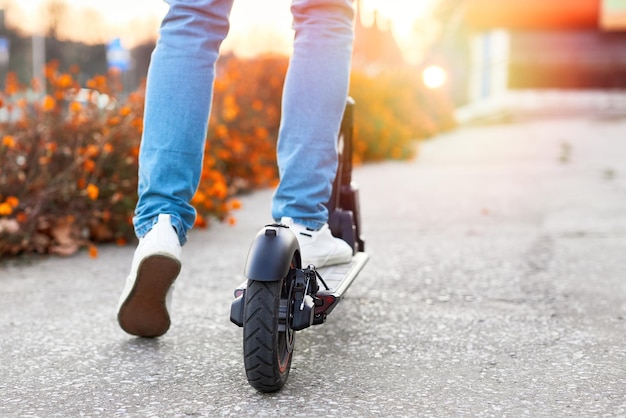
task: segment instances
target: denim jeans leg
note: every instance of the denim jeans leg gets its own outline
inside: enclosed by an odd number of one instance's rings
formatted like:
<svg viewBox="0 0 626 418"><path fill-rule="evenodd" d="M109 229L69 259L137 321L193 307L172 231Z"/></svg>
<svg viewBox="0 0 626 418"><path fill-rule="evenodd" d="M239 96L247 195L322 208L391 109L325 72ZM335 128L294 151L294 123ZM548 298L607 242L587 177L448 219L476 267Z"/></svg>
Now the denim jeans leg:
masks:
<svg viewBox="0 0 626 418"><path fill-rule="evenodd" d="M160 36L153 54L148 74L145 104L144 127L139 157L139 178L138 191L139 197L133 222L137 236L141 237L147 233L156 221L159 214L170 214L182 245L186 242L187 232L194 225L196 213L190 202L198 186L201 173L215 71L219 48L229 29L228 20L233 0L167 0L170 8L161 25Z"/></svg>
<svg viewBox="0 0 626 418"><path fill-rule="evenodd" d="M291 217L298 223L317 229L327 222L328 212L325 205L329 200L337 165L337 138L349 88L349 79L354 31L354 8L352 0L293 0L291 7L295 32L294 51L291 57L283 93L282 116L277 149L280 182L272 201L272 217L277 220L284 216Z"/></svg>

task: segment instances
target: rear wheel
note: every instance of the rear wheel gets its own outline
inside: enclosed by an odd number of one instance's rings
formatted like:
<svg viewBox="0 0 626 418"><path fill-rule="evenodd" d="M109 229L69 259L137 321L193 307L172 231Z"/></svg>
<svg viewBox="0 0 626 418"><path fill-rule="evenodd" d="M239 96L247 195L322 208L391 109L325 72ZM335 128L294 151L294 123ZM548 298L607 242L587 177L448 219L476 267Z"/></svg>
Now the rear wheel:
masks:
<svg viewBox="0 0 626 418"><path fill-rule="evenodd" d="M293 276L289 273L288 276L277 281L266 282L249 280L247 285L244 311L243 340L244 361L247 378L251 386L262 392L275 392L281 389L287 381L290 368L295 341L295 332L292 328L290 315L293 303L292 290ZM295 253L290 269L295 268Z"/></svg>

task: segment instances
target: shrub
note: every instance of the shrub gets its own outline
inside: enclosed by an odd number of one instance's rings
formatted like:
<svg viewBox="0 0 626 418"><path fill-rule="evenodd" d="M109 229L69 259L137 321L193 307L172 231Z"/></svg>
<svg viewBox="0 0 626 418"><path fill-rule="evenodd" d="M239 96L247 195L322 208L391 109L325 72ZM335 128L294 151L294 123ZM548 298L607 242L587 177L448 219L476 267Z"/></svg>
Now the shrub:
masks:
<svg viewBox="0 0 626 418"><path fill-rule="evenodd" d="M430 90L424 87L416 71L408 69L387 72L372 76L365 73L352 72L351 95L356 100L355 123L355 160L360 161L376 161L388 159L410 159L416 155L417 149L415 140L428 138L444 130L451 129L455 124L452 104L442 91Z"/></svg>
<svg viewBox="0 0 626 418"><path fill-rule="evenodd" d="M54 62L47 66L45 71L46 89L35 84L29 89L19 85L11 76L7 81L3 106L8 117L2 124L3 135L0 156L2 162L0 203L14 202L8 207L4 205L4 215L0 220L0 254L15 254L23 252L70 254L93 242L125 242L133 236L130 224L136 193L136 167L139 139L142 127L142 97L140 93L131 94L123 105L115 100L121 86L114 74L96 77L87 83L89 90L81 88L74 79L78 68L62 74Z"/></svg>
<svg viewBox="0 0 626 418"><path fill-rule="evenodd" d="M95 243L112 242L123 244L134 239L132 217L137 198L137 161L143 122L144 88L123 96L119 74L113 73L93 78L82 89L76 80L78 67L63 73L53 61L45 69L45 88L34 83L30 86L20 85L14 75L8 75L0 100L0 255L13 255L25 252L71 254L87 246L93 256L97 254ZM196 226L205 227L214 219L235 223L230 213L241 205L234 197L240 193L277 184L275 145L280 119L280 100L287 64L286 57L267 56L244 60L228 55L219 62L214 92L214 101L199 188L192 201L198 213ZM355 72L352 77L352 94L357 101L355 158L356 162L394 158L411 158L415 153L414 138L430 136L451 124L451 110L444 100L425 91L410 73L369 76Z"/></svg>

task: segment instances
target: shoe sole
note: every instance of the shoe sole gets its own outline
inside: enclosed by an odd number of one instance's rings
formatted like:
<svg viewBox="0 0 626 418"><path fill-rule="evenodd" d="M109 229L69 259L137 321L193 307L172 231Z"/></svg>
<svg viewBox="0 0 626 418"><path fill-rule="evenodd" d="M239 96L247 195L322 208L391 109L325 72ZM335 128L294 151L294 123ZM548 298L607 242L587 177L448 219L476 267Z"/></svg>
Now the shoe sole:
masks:
<svg viewBox="0 0 626 418"><path fill-rule="evenodd" d="M129 334L149 338L158 337L166 333L170 326L170 319L166 303L167 294L178 275L181 268L181 262L171 256L163 255L152 255L143 260L139 266L136 280L132 289L118 312L118 321L122 329Z"/></svg>

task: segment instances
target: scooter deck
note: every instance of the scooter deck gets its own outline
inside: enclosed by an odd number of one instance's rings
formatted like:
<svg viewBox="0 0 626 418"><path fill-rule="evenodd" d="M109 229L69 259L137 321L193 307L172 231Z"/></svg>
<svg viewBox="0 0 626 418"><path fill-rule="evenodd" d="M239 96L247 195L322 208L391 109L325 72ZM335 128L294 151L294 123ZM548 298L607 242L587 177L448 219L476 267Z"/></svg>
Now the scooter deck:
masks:
<svg viewBox="0 0 626 418"><path fill-rule="evenodd" d="M353 256L352 260L348 263L324 267L317 269L317 271L329 288L327 291L323 286L320 282L320 290L332 294L339 299L343 296L354 280L365 265L369 258L367 254L363 252L358 252Z"/></svg>

